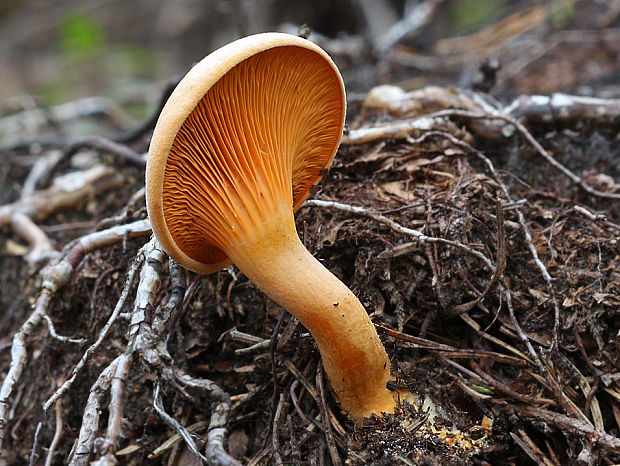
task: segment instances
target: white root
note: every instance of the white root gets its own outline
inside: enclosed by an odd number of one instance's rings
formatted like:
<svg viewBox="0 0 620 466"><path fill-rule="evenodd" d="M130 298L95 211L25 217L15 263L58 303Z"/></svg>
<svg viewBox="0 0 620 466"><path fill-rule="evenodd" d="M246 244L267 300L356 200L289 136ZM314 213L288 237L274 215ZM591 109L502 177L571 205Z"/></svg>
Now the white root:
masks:
<svg viewBox="0 0 620 466"><path fill-rule="evenodd" d="M86 254L102 247L117 243L128 237L134 237L149 234L151 230L150 224L146 219L132 223L118 226L82 237L67 247L59 261L44 268L40 273L42 284L40 294L35 303L33 312L13 337L9 370L0 389L0 454L2 450L2 445L6 431L9 400L15 386L19 381L28 359L26 344L29 337L47 313L50 301L55 294L70 281L76 268Z"/></svg>
<svg viewBox="0 0 620 466"><path fill-rule="evenodd" d="M54 248L50 240L36 222L43 220L56 211L74 206L93 196L105 191L119 186L122 182L122 178L114 169L99 165L85 171L74 172L56 179L54 185L47 189L32 192L31 194L22 196L19 200L13 203L0 206L0 226L7 224L11 226L14 232L30 244L31 249L26 258L30 264L40 263L58 257L59 253Z"/></svg>

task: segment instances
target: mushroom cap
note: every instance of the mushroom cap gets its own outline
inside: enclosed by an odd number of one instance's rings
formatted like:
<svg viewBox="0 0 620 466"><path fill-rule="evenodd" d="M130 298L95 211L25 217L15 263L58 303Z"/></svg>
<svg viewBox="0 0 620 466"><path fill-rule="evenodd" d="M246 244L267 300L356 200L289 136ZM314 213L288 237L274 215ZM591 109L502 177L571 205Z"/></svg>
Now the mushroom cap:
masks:
<svg viewBox="0 0 620 466"><path fill-rule="evenodd" d="M299 37L281 33L262 33L237 40L213 52L193 67L176 87L160 114L150 145L146 171L146 195L147 207L154 234L170 256L185 267L200 273L211 273L231 264L225 249L234 242L244 242L244 236L264 224L285 204L287 209L297 209L310 194L310 188L318 182L337 151L343 131L346 108L344 85L339 71L329 56L315 44Z"/></svg>

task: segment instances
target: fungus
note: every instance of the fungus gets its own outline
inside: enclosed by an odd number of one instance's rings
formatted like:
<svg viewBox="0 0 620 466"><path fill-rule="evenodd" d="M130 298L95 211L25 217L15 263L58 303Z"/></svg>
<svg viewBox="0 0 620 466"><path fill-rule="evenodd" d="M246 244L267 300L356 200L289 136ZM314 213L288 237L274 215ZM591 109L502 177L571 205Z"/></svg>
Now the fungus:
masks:
<svg viewBox="0 0 620 466"><path fill-rule="evenodd" d="M332 389L343 410L357 421L374 413L394 412L397 394L385 388L390 376L390 362L367 312L352 292L307 251L298 237L293 214L308 196L337 151L344 124L346 101L342 78L334 63L324 51L309 41L288 34L264 33L237 40L217 50L193 67L177 86L162 111L154 131L149 151L146 174L147 207L154 234L170 256L185 267L199 273L211 273L233 263L266 294L296 317L311 333L319 350Z"/></svg>

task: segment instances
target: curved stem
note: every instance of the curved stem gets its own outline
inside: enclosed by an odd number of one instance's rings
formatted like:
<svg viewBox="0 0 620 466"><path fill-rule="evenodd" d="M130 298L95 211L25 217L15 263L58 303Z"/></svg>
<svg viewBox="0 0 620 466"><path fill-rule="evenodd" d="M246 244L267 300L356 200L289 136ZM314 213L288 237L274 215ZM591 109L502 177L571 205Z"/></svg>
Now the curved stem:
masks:
<svg viewBox="0 0 620 466"><path fill-rule="evenodd" d="M295 316L312 334L322 357L323 364L336 397L342 407L352 418L359 420L373 413L394 412L395 394L386 388L386 383L391 380L389 359L366 311L354 294L336 277L308 252L299 239L295 227L292 212L284 214L280 221L271 223L274 227L265 229L260 235L233 245L227 253L241 271L271 298Z"/></svg>

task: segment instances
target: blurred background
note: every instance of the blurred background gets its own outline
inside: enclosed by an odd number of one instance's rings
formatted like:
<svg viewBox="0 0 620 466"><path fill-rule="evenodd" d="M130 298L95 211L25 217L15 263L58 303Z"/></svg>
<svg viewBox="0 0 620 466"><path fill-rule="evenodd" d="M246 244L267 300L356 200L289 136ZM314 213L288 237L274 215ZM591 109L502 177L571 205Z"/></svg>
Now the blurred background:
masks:
<svg viewBox="0 0 620 466"><path fill-rule="evenodd" d="M304 23L312 30L310 37L330 53L341 68L351 97L365 92L378 83L396 83L408 90L430 84L479 88L503 99L524 93L568 92L614 98L619 96L620 0L554 0L545 2L528 0L180 0L173 1L155 0L0 0L0 117L33 106L49 106L93 96L107 97L109 109L117 114L119 126L144 118L156 103L165 85L215 48L246 34L276 30L296 33ZM1 146L14 141L14 131L0 128Z"/></svg>

